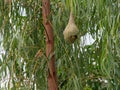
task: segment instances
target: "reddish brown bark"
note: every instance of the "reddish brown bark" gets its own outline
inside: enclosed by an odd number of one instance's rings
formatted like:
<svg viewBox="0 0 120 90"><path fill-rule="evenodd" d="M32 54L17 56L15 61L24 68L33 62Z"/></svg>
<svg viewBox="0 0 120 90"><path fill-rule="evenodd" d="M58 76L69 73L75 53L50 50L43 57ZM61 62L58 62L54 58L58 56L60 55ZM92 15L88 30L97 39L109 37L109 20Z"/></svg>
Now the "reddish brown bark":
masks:
<svg viewBox="0 0 120 90"><path fill-rule="evenodd" d="M54 48L54 43L53 30L49 19L50 11L50 0L42 0L42 12L43 20L43 24L45 28L46 34L46 56L50 59L49 62L49 66L48 81L48 86L49 90L58 90L57 83L56 72L55 67L55 63Z"/></svg>

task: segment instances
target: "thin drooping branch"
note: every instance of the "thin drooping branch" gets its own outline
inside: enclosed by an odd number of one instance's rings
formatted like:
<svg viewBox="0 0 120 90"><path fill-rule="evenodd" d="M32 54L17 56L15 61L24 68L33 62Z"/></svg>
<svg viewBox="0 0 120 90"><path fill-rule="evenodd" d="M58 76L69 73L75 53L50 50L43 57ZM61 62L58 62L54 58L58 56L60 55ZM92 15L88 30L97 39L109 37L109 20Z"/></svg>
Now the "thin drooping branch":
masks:
<svg viewBox="0 0 120 90"><path fill-rule="evenodd" d="M50 14L50 0L42 0L42 12L43 20L43 24L45 28L46 36L46 54L47 58L51 59L49 60L49 64L48 68L49 66L48 79L48 86L49 90L58 90L57 81L56 74L55 63L54 48L54 38L52 26L51 26L49 18L48 18Z"/></svg>

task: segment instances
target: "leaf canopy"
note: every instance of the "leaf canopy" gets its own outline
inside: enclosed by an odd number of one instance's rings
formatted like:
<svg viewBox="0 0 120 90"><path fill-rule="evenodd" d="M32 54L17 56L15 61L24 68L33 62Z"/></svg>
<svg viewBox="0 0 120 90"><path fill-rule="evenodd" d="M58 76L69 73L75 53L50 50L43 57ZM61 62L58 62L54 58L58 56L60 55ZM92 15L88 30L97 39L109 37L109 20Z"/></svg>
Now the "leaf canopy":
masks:
<svg viewBox="0 0 120 90"><path fill-rule="evenodd" d="M51 21L52 26L54 31L55 49L56 65L57 69L58 85L60 90L112 90L110 89L118 90L120 87L120 1L118 0L71 0L55 0L51 0L51 13L49 18ZM5 0L0 0L0 43L1 47L0 62L0 88L3 89L7 88L12 90L17 89L23 90L28 89L32 89L47 90L47 78L48 64L48 60L45 55L45 36L44 27L42 21L42 5L41 0L8 0L8 2ZM79 29L80 33L79 38L74 44L70 45L64 41L63 36L63 31L68 23L69 15L71 8L71 6L74 13L75 18L75 22ZM43 55L36 59L35 55L41 48Z"/></svg>

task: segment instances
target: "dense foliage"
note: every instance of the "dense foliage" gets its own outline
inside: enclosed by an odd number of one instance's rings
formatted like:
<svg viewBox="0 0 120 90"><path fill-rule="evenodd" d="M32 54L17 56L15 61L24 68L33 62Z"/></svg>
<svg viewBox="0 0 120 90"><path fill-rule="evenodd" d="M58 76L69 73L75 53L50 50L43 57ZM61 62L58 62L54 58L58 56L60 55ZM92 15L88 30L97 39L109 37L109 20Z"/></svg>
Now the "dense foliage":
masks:
<svg viewBox="0 0 120 90"><path fill-rule="evenodd" d="M54 31L55 47L55 51L56 63L58 82L58 86L60 90L118 90L120 87L120 0L73 0L72 5L74 13L76 25L78 26L80 32L78 40L73 44L69 44L64 41L63 36L63 31L68 22L71 4L70 0L51 0L51 13L50 18L52 26ZM0 0L0 38L1 36L0 43L2 49L3 47L3 52L1 52L0 63L0 89L8 89L16 90L14 89L27 90L35 90L33 89L42 90L47 90L47 82L48 64L48 60L45 55L45 36L44 27L42 23L42 5L41 0L11 0ZM42 50L42 55L38 58L34 58L38 50Z"/></svg>

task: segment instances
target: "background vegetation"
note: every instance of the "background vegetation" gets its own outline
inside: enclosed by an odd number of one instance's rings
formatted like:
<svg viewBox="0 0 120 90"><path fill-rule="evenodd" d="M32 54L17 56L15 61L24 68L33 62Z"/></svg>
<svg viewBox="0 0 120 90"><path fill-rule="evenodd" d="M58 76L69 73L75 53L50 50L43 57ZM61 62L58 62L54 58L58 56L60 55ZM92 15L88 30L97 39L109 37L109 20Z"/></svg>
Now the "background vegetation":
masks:
<svg viewBox="0 0 120 90"><path fill-rule="evenodd" d="M58 82L58 86L60 90L119 90L120 86L120 0L73 0L72 4L74 12L76 25L77 25L80 31L79 38L74 44L70 45L64 41L63 36L63 31L65 27L68 22L70 10L70 0L51 0L51 14L50 18L52 22L51 23L54 31L55 45L55 51L56 63ZM4 90L36 90L34 89L41 90L47 90L47 75L48 69L47 64L47 60L45 56L45 41L44 28L42 22L42 5L41 0L11 0L0 0L0 38L1 36L0 44L3 49L3 53L1 50L0 65L0 88ZM36 59L35 56L39 49L41 49L43 54L41 57ZM94 42L89 44L85 42L91 42L92 39Z"/></svg>

